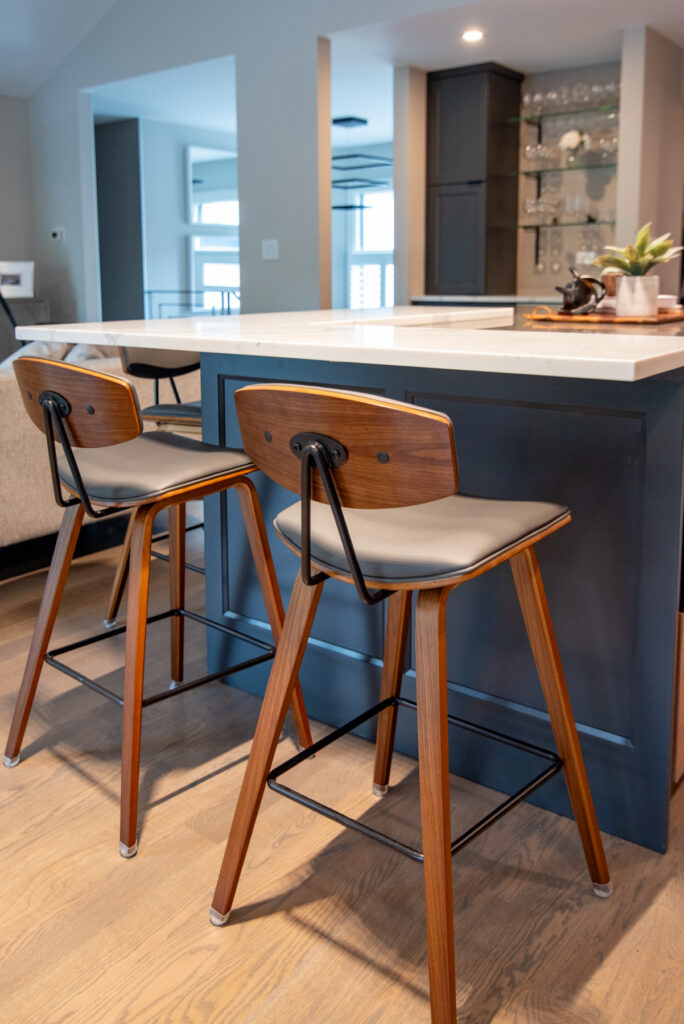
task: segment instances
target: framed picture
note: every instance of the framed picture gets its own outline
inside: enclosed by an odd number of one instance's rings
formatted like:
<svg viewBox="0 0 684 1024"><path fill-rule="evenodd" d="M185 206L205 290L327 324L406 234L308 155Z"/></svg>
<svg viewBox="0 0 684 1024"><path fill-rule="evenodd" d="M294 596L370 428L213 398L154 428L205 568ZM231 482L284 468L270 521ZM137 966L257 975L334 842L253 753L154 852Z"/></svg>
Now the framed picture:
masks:
<svg viewBox="0 0 684 1024"><path fill-rule="evenodd" d="M34 292L34 261L0 261L0 291L5 299L16 298L33 298Z"/></svg>

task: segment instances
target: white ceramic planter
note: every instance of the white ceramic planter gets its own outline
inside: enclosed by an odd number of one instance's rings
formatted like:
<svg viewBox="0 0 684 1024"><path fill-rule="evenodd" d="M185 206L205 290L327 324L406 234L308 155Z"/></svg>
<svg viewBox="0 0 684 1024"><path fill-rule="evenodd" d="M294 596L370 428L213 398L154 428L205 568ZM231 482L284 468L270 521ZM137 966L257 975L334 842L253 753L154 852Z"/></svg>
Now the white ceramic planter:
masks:
<svg viewBox="0 0 684 1024"><path fill-rule="evenodd" d="M622 275L617 278L616 299L616 312L619 317L631 316L636 317L656 317L658 310L659 278L657 275L633 276Z"/></svg>

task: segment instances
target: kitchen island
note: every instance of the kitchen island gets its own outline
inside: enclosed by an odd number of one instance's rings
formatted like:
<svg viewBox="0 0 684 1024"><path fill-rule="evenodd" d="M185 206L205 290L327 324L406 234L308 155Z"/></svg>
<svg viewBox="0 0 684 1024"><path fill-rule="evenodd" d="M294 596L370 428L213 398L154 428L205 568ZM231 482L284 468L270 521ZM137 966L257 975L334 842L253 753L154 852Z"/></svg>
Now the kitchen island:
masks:
<svg viewBox="0 0 684 1024"><path fill-rule="evenodd" d="M682 522L684 410L684 327L570 330L561 325L524 326L510 310L429 310L414 308L367 312L331 311L218 318L21 328L20 337L119 346L174 347L202 352L203 425L206 441L240 444L232 395L237 388L257 380L283 380L367 390L448 412L454 422L462 491L489 497L556 501L572 508L574 523L539 545L539 554L600 823L604 829L656 850L665 850L671 786ZM503 566L453 593L448 609L449 711L542 746L554 745L509 573ZM337 724L378 698L384 608L363 608L351 588L331 580L324 590L301 680L311 716ZM252 575L239 516L230 496L206 503L207 603L212 617L237 619L261 636L267 629L259 589ZM524 755L472 737L453 739L452 770L508 793L530 772ZM277 571L286 601L299 561L272 537ZM557 778L533 797L544 807L570 814L563 783ZM259 486L267 522L293 497L265 480ZM397 746L409 754L415 750L414 722L400 718ZM266 682L262 667L231 680L260 694ZM225 654L214 637L208 637L210 662L218 667ZM403 680L406 694L413 697L414 663L411 651Z"/></svg>

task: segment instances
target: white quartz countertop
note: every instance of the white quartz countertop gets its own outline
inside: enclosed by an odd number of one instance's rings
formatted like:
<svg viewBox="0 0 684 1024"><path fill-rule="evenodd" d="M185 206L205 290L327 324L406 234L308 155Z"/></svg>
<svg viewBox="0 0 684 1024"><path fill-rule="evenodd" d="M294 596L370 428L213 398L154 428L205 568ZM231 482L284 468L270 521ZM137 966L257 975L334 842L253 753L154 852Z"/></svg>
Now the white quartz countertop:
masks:
<svg viewBox="0 0 684 1024"><path fill-rule="evenodd" d="M414 307L362 311L332 310L159 320L25 326L17 328L17 337L24 341L37 340L91 344L106 347L174 348L187 351L444 369L622 381L634 381L684 367L684 322L658 327L605 328L587 324L572 330L556 324L539 324L521 329L514 328L514 311L510 307L437 309Z"/></svg>
<svg viewBox="0 0 684 1024"><path fill-rule="evenodd" d="M555 292L553 295L539 296L528 296L513 294L473 296L459 295L439 295L431 294L411 296L412 303L420 305L454 305L458 306L471 305L478 307L484 305L535 305L542 304L556 306L560 306L563 300L559 293Z"/></svg>

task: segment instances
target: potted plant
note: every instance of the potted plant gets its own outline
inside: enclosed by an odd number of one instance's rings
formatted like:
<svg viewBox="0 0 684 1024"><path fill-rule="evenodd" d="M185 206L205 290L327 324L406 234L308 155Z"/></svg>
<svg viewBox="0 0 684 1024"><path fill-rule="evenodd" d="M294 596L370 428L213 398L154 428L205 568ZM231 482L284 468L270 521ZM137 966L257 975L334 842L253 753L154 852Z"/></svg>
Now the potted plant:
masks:
<svg viewBox="0 0 684 1024"><path fill-rule="evenodd" d="M623 248L612 246L604 246L606 253L596 258L594 263L617 274L616 311L618 316L655 317L658 311L659 278L656 274L646 278L651 269L658 264L667 262L676 256L684 247L672 245L672 238L670 232L651 240L651 221L638 230L634 243Z"/></svg>

